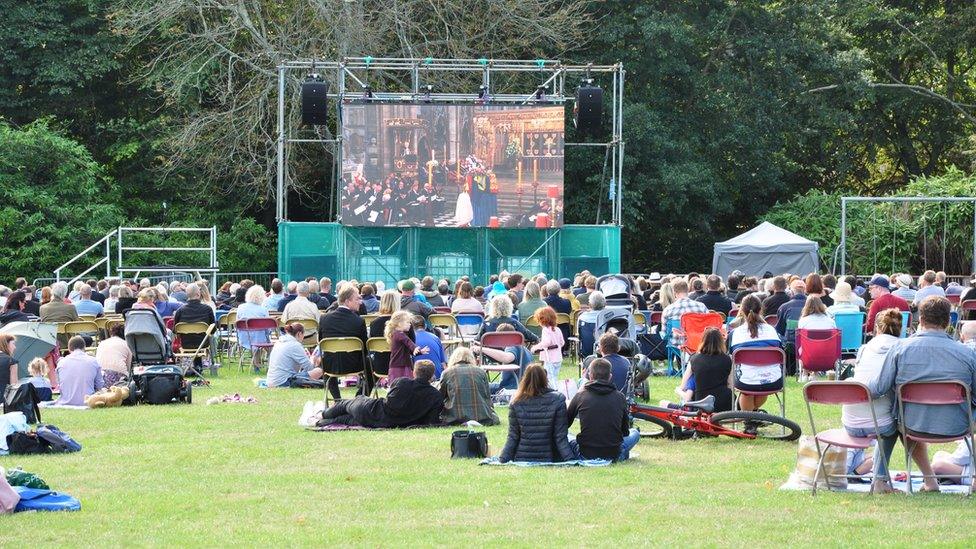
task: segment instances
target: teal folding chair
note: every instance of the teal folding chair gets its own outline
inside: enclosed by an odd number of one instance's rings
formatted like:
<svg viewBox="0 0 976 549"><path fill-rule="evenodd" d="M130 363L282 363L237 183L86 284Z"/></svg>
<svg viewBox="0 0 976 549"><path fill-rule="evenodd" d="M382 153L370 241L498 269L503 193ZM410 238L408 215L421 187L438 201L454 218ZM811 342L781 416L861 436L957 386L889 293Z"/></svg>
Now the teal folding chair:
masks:
<svg viewBox="0 0 976 549"><path fill-rule="evenodd" d="M842 312L834 314L834 320L837 327L841 333L841 349L842 353L856 353L863 343L864 335L864 322L867 315L863 312Z"/></svg>

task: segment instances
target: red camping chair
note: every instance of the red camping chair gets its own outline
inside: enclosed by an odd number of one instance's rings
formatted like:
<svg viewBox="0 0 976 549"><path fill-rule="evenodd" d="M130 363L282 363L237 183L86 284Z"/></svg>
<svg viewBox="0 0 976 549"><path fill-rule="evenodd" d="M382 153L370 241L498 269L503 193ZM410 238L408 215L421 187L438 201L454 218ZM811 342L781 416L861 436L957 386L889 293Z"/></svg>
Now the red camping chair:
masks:
<svg viewBox="0 0 976 549"><path fill-rule="evenodd" d="M736 388L733 392L748 396L775 396L780 405L781 416L785 418L785 401L786 355L782 348L776 347L744 347L735 350L732 354L733 371L737 371L738 365L745 364L752 366L779 366L781 370L781 378L784 382L782 388L774 391L758 391L744 390ZM738 410L738 400L733 393L734 408Z"/></svg>
<svg viewBox="0 0 976 549"><path fill-rule="evenodd" d="M682 352L689 354L697 353L702 343L704 331L710 327L717 328L721 330L724 326L724 318L722 314L715 312L707 313L689 313L683 314L680 318L680 326L685 338L685 343L681 348Z"/></svg>
<svg viewBox="0 0 976 549"><path fill-rule="evenodd" d="M831 446L867 450L874 440L880 439L880 432L873 406L868 406L871 412L874 429L874 437L851 437L843 427L818 432L815 425L811 404L846 405L871 403L871 395L869 389L863 384L850 381L816 381L806 384L803 388L806 404L819 458L812 486L812 494L816 495L817 483L822 471L829 487L830 478L857 478L859 475L832 475L823 470L823 460ZM876 483L872 483L870 492L872 494ZM827 446L821 448L821 442Z"/></svg>
<svg viewBox="0 0 976 549"><path fill-rule="evenodd" d="M798 377L803 371L812 372L821 372L833 370L839 373L842 335L839 329L799 329L796 333L796 352L798 368Z"/></svg>
<svg viewBox="0 0 976 549"><path fill-rule="evenodd" d="M912 442L939 444L961 440L965 440L972 459L974 447L973 430L973 419L970 390L968 386L958 381L917 381L899 385L897 391L899 418L906 419L904 404L926 405L928 409L936 406L948 408L965 415L966 430L956 435L945 436L921 433L910 430L902 424L900 428L905 440L904 446L905 450L908 492L912 494L911 471L912 460L911 456ZM956 477L956 475L939 475L945 477ZM958 475L961 482L964 475ZM969 494L972 494L971 483ZM927 478L923 473L922 478Z"/></svg>

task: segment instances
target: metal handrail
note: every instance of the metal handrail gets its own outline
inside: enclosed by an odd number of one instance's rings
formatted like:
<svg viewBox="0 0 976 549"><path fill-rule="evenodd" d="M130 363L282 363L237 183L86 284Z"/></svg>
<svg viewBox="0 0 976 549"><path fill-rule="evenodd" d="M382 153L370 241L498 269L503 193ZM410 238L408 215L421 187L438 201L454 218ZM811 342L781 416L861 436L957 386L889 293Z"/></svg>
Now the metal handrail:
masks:
<svg viewBox="0 0 976 549"><path fill-rule="evenodd" d="M85 271L68 282L69 286L96 267L102 264L110 261L110 251L109 253L110 239L117 233L117 229L114 229L87 248L54 270L55 278L55 282L60 281L60 274L62 270L90 252L102 243L106 243L106 256L100 261ZM106 276L110 275L110 263L108 263L106 269Z"/></svg>

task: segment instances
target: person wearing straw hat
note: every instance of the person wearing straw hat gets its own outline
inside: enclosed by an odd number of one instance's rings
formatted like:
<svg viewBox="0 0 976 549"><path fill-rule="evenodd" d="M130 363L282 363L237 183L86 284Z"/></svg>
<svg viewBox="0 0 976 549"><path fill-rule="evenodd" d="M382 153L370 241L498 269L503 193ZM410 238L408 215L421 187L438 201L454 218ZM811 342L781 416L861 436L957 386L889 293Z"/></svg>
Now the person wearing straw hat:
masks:
<svg viewBox="0 0 976 549"><path fill-rule="evenodd" d="M851 286L846 282L841 281L837 283L835 290L830 295L835 303L826 309L827 313L830 317L834 317L836 313L847 312L859 312L861 308L852 302L853 294Z"/></svg>

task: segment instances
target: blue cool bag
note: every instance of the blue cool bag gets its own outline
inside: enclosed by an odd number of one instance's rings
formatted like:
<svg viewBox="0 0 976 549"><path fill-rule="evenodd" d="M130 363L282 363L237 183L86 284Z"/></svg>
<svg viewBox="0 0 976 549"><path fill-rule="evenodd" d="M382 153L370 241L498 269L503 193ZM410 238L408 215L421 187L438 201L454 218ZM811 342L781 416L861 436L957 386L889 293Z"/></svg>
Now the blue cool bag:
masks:
<svg viewBox="0 0 976 549"><path fill-rule="evenodd" d="M81 505L79 500L70 496L49 490L45 490L16 486L12 488L20 495L20 501L16 507L15 512L36 511L77 511L81 509Z"/></svg>

